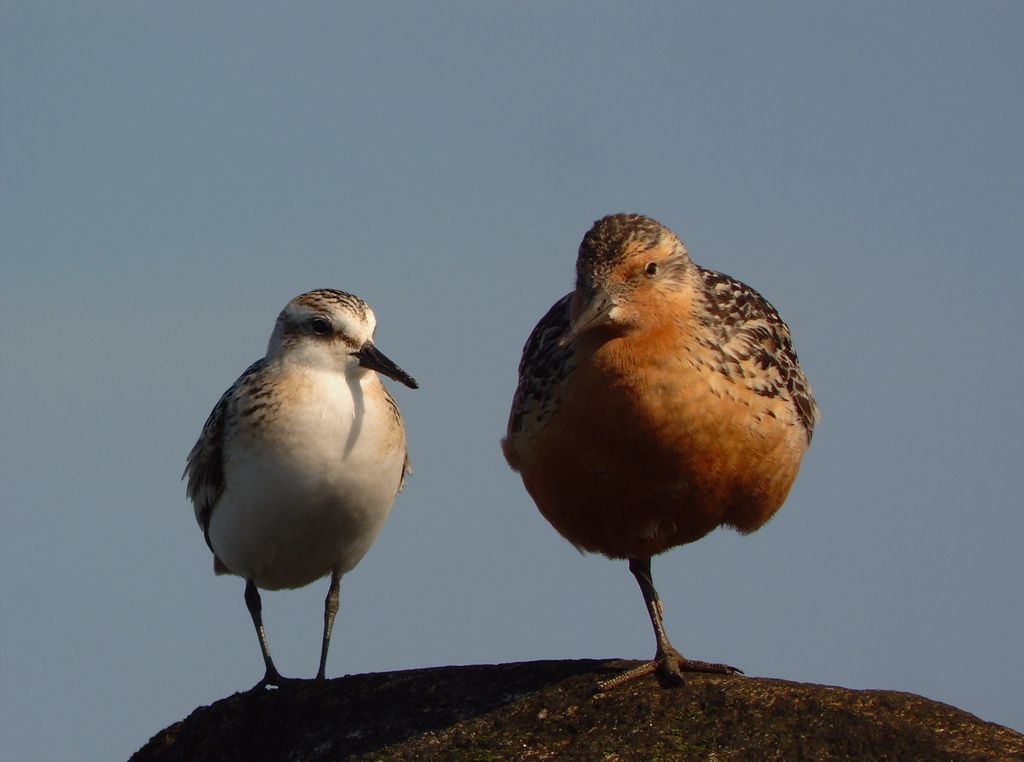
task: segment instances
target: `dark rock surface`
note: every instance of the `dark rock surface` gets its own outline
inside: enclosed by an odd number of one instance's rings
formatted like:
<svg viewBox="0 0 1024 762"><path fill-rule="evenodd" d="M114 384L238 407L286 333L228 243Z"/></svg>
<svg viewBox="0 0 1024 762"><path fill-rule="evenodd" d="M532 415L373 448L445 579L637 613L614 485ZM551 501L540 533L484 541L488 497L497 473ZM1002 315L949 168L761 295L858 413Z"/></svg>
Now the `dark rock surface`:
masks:
<svg viewBox="0 0 1024 762"><path fill-rule="evenodd" d="M132 757L133 762L267 760L468 760L573 759L596 760L1024 760L1024 736L952 707L911 694L876 690L865 691L740 676L691 676L685 685L664 689L650 676L595 697L595 685L634 662L587 660L435 668L349 676L321 683L303 682L279 690L239 693L202 708L157 734Z"/></svg>

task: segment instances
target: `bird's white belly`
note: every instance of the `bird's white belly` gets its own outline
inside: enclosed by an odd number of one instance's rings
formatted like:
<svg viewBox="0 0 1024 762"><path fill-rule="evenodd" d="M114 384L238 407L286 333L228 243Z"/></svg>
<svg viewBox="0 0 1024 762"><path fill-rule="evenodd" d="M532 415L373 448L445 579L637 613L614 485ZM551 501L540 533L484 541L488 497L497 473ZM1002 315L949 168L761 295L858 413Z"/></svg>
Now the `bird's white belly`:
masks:
<svg viewBox="0 0 1024 762"><path fill-rule="evenodd" d="M336 570L341 574L353 568L367 551L383 525L399 489L405 458L403 437L387 436L388 428L372 406L358 405L355 415L351 404L333 410L322 406L288 414L287 429L268 421L257 427L240 426L235 433L237 440L225 465L226 488L210 517L210 540L217 557L234 573L253 580L264 590L301 587Z"/></svg>

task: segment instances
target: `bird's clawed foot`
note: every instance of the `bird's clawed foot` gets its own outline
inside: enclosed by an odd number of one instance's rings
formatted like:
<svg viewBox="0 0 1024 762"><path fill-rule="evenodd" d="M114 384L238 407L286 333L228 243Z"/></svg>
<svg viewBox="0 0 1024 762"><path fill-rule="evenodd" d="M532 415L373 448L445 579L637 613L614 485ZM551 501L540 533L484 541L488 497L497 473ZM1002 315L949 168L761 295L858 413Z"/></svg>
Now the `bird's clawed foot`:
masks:
<svg viewBox="0 0 1024 762"><path fill-rule="evenodd" d="M304 681L298 678L288 678L283 676L274 668L269 668L262 679L251 689L251 692L259 692L269 688L284 688L295 685Z"/></svg>
<svg viewBox="0 0 1024 762"><path fill-rule="evenodd" d="M326 682L326 677L322 672L317 674L317 676L311 680L306 678L292 678L282 676L274 667L268 670L264 676L250 691L257 692L270 688L279 688L277 689L292 687L304 683L322 683Z"/></svg>
<svg viewBox="0 0 1024 762"><path fill-rule="evenodd" d="M687 659L674 649L667 649L658 653L654 660L640 665L608 680L599 682L597 692L602 693L612 690L641 677L652 674L657 674L660 682L667 687L684 684L685 680L683 673L688 672L729 675L734 674L743 674L742 670L725 664L705 662Z"/></svg>

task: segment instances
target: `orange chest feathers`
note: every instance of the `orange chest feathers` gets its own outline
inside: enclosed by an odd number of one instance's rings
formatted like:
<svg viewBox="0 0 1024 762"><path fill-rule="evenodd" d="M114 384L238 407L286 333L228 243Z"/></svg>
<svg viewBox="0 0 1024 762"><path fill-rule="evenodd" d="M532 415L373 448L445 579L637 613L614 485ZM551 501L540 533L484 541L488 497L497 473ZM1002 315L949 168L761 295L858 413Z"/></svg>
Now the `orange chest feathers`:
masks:
<svg viewBox="0 0 1024 762"><path fill-rule="evenodd" d="M543 513L562 534L579 547L617 557L646 556L698 539L723 523L748 533L765 523L782 504L797 473L806 442L785 401L763 397L716 371L706 348L683 331L665 330L639 337L620 337L579 347L576 367L548 424L536 433L534 456L523 470L524 481Z"/></svg>

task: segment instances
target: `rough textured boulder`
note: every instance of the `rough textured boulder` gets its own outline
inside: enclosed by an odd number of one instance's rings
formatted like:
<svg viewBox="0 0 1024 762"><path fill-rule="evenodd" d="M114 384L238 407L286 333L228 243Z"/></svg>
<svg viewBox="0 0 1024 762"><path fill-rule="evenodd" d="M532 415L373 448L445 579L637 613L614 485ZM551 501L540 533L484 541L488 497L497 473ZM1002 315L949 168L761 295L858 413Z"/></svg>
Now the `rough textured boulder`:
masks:
<svg viewBox="0 0 1024 762"><path fill-rule="evenodd" d="M740 676L692 676L685 685L663 689L651 676L595 697L596 682L636 663L619 661L552 661L495 665L436 668L349 676L321 683L303 682L278 690L236 694L202 708L157 734L131 758L137 762L218 760L442 760L567 759L606 760L800 760L1024 760L1024 736L955 708L907 693L873 690L865 691Z"/></svg>

